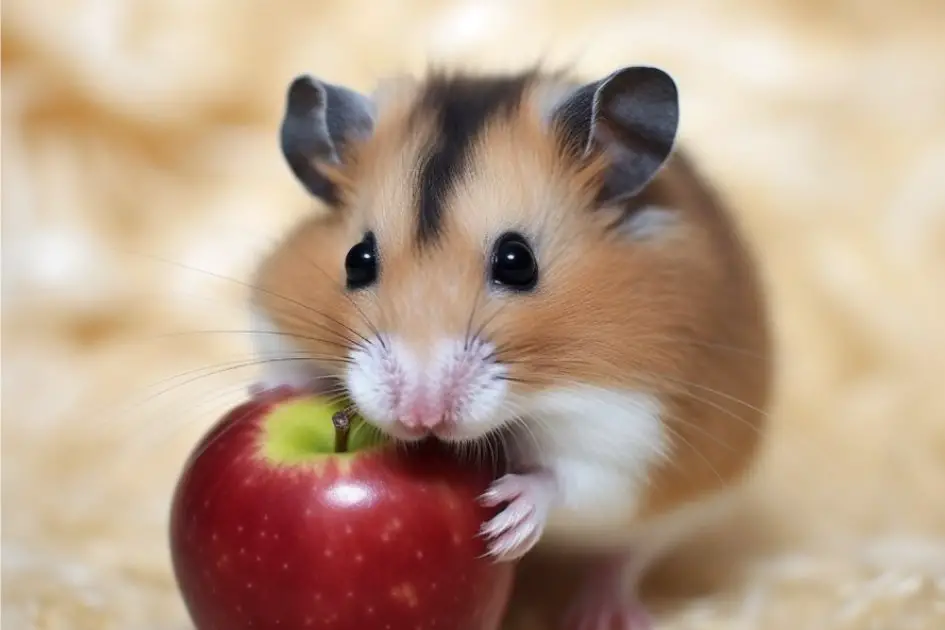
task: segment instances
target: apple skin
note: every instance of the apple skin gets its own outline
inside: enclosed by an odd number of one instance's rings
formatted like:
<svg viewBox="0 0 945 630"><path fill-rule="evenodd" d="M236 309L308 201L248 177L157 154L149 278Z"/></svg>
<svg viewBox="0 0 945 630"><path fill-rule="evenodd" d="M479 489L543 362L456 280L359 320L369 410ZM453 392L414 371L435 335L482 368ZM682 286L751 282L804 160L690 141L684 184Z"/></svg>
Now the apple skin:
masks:
<svg viewBox="0 0 945 630"><path fill-rule="evenodd" d="M456 461L434 444L425 444L409 452L384 443L340 456L328 453L300 462L275 462L261 453L266 426L280 408L296 403L299 397L285 390L252 399L230 410L196 446L179 479L171 505L171 560L181 594L197 630L296 630L328 628L335 630L412 630L438 628L446 630L498 630L510 596L515 565L494 562L484 556L486 549L478 528L496 512L481 506L477 501L495 475L484 467Z"/></svg>

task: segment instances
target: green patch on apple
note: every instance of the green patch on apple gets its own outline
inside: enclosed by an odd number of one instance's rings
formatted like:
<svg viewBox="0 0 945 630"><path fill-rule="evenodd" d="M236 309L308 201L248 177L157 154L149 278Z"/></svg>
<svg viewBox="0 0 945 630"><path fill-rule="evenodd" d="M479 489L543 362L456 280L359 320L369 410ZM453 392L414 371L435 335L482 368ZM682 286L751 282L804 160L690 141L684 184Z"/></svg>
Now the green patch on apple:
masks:
<svg viewBox="0 0 945 630"><path fill-rule="evenodd" d="M350 404L342 400L331 400L324 397L302 397L286 401L274 408L268 420L264 423L261 444L262 454L269 462L293 465L312 463L330 454L340 457L349 457L357 452L384 445L388 442L380 432L369 425L357 413L349 411Z"/></svg>

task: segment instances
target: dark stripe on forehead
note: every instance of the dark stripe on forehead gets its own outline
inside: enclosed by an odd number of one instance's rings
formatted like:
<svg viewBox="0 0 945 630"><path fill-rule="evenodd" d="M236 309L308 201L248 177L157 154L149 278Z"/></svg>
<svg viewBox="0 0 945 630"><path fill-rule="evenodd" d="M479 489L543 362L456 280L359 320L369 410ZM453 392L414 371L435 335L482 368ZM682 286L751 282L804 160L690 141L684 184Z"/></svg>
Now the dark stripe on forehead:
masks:
<svg viewBox="0 0 945 630"><path fill-rule="evenodd" d="M435 120L433 145L422 165L419 180L417 237L420 246L437 238L442 228L443 204L467 163L472 144L478 134L489 120L497 116L505 116L514 112L520 104L527 88L537 77L536 73L531 72L508 76L457 76L435 75L428 80L414 112L415 116Z"/></svg>

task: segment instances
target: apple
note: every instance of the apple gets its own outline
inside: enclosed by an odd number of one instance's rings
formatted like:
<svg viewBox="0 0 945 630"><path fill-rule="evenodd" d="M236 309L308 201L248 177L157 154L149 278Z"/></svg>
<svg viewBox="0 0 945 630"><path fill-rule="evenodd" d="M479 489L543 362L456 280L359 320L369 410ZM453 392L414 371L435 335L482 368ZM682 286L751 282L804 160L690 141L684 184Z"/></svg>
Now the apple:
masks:
<svg viewBox="0 0 945 630"><path fill-rule="evenodd" d="M172 565L182 598L197 630L328 630L497 630L511 594L514 565L490 560L478 529L495 513L477 501L495 475L486 466L459 461L432 441L408 450L388 442L356 416L346 416L341 403L332 404L327 398L282 390L255 397L227 412L192 451L179 480L171 504L170 535Z"/></svg>

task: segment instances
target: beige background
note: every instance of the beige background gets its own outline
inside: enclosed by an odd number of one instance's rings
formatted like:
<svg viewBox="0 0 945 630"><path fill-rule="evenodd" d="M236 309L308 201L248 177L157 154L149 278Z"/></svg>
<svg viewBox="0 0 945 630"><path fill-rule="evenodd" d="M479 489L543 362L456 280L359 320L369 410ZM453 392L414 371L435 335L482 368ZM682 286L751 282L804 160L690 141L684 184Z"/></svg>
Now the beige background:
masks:
<svg viewBox="0 0 945 630"><path fill-rule="evenodd" d="M770 449L731 529L701 546L737 559L743 571L699 595L664 607L659 624L670 629L945 628L945 252L945 4L940 0L741 0L412 2L383 0L233 2L228 0L8 0L3 7L3 619L6 629L175 629L187 627L168 569L164 519L170 490L187 449L215 415L238 400L253 371L236 367L249 358L240 283L256 259L309 204L281 161L275 137L283 89L300 70L367 89L378 75L422 68L426 58L453 59L474 67L516 66L543 56L593 77L630 63L657 63L677 75L684 99L683 135L731 202L762 258L777 318L781 367ZM723 564L695 555L682 558L685 573Z"/></svg>

